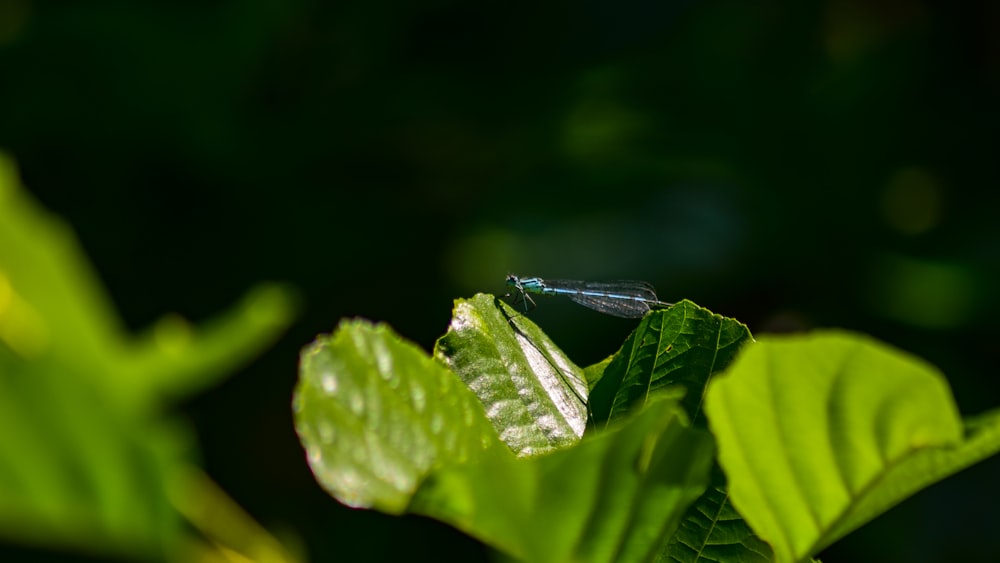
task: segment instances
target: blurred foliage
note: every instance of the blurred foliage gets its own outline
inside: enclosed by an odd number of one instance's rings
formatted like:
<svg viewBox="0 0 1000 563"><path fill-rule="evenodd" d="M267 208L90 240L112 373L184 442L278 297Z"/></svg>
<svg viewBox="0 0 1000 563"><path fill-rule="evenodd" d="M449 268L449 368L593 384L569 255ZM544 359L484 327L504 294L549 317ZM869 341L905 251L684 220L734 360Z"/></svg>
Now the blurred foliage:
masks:
<svg viewBox="0 0 1000 563"><path fill-rule="evenodd" d="M196 552L221 557L228 549L240 554L241 543L268 546L242 553L252 558L266 553L271 561L283 560L282 549L252 524L233 526L196 516L205 510L230 517L242 511L221 493L208 494L212 485L191 466L198 458L189 426L167 412L172 401L210 386L275 339L293 318L290 290L274 285L257 287L232 312L198 328L170 315L141 337L126 334L78 248L68 227L40 209L20 187L12 161L0 153L0 434L0 538L99 555L143 559L186 559ZM199 541L184 530L184 517L214 543L198 547Z"/></svg>
<svg viewBox="0 0 1000 563"><path fill-rule="evenodd" d="M74 227L126 329L150 326L168 309L201 321L256 279L287 279L303 290L309 312L280 345L231 381L177 405L195 424L208 472L259 520L300 530L316 559L376 560L438 552L422 546L451 542L460 561L483 553L455 532L422 520L360 514L335 505L314 485L294 435L288 408L299 347L346 315L384 319L428 349L444 329L454 297L501 289L505 273L573 278L647 278L669 302L689 298L747 323L754 333L832 325L861 330L926 358L946 372L963 413L995 406L992 355L1000 234L993 217L998 206L996 156L1000 89L997 10L991 2L818 0L769 2L488 5L451 2L354 4L267 0L202 4L62 3L0 0L0 145L16 158L34 195ZM931 516L958 498L997 496L996 462L988 462L901 505L822 559L851 559L853 541L861 552L903 559L946 560L999 551L995 516L972 504L944 526ZM575 362L586 365L613 352L634 324L546 300L531 315ZM371 548L363 537L399 537Z"/></svg>

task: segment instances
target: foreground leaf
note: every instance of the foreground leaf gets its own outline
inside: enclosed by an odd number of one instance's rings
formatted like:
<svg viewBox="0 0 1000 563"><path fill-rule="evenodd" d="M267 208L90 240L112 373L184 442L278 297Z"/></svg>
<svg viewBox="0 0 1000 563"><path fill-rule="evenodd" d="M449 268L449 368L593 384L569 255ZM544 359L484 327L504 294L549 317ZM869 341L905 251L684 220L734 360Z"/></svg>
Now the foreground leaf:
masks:
<svg viewBox="0 0 1000 563"><path fill-rule="evenodd" d="M965 430L943 376L926 363L866 337L840 332L823 332L805 336L763 338L744 352L727 373L710 383L706 399L706 413L719 447L719 460L727 475L732 502L755 531L773 547L777 561L799 561L817 552L935 480L1000 451L1000 414L994 413L968 424Z"/></svg>
<svg viewBox="0 0 1000 563"><path fill-rule="evenodd" d="M674 530L688 505L705 489L712 460L712 442L707 433L690 429L675 400L660 401L616 430L589 438L575 446L539 456L449 468L433 477L415 498L412 510L444 520L522 560L545 562L573 561L588 562L622 562L651 560Z"/></svg>
<svg viewBox="0 0 1000 563"><path fill-rule="evenodd" d="M587 422L587 387L582 370L570 361L556 345L529 319L491 295L480 294L468 300L456 300L451 324L447 333L438 340L434 355L459 375L485 405L487 414L503 441L518 455L533 455L577 443L582 436Z"/></svg>

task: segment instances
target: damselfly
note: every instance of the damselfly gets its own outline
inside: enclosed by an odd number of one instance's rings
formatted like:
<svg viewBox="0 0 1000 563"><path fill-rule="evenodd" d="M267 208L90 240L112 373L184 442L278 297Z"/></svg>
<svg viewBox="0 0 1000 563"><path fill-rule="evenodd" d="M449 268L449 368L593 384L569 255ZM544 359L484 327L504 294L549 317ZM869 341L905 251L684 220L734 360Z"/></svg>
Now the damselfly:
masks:
<svg viewBox="0 0 1000 563"><path fill-rule="evenodd" d="M652 308L672 306L672 303L660 302L651 284L640 281L627 281L594 282L571 280L545 280L536 277L524 278L509 274L506 279L506 285L516 292L514 304L523 303L525 312L537 305L529 294L552 295L565 295L575 302L600 312L618 317L631 318L641 317Z"/></svg>

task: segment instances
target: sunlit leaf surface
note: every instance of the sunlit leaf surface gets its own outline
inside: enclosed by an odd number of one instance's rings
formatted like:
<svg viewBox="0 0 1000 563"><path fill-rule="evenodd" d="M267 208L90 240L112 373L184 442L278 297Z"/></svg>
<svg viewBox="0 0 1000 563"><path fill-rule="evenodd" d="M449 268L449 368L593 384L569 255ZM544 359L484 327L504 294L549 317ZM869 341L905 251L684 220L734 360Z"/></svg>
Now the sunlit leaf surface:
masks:
<svg viewBox="0 0 1000 563"><path fill-rule="evenodd" d="M436 342L436 356L458 374L483 402L488 416L504 442L518 455L532 455L575 443L583 436L587 421L587 387L582 370L572 363L552 341L530 320L493 296L481 294L469 300L457 300L449 331Z"/></svg>
<svg viewBox="0 0 1000 563"><path fill-rule="evenodd" d="M964 426L944 378L929 364L866 337L842 332L819 332L812 335L764 338L744 352L728 372L710 383L705 404L710 427L718 442L720 462L727 475L732 503L757 533L772 545L777 561L798 561L815 553L928 484L1000 450L1000 415L994 412Z"/></svg>

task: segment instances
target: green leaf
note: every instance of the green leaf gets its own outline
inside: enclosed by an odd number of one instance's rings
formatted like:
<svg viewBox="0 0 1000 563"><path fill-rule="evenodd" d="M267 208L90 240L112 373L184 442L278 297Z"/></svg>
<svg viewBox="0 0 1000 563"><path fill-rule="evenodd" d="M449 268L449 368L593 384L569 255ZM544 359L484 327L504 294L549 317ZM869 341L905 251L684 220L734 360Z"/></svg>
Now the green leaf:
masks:
<svg viewBox="0 0 1000 563"><path fill-rule="evenodd" d="M963 425L944 378L927 363L864 336L830 330L805 336L767 337L747 349L726 374L710 382L706 399L706 413L719 447L719 460L727 476L733 504L762 538L772 544L777 561L797 561L807 558L935 480L1000 451L1000 413L992 413Z"/></svg>
<svg viewBox="0 0 1000 563"><path fill-rule="evenodd" d="M458 374L480 399L485 406L487 414L502 440L518 455L533 455L577 443L582 436L587 422L587 385L582 370L570 361L554 343L530 320L493 296L480 294L468 300L456 300L451 324L447 333L438 340L434 355Z"/></svg>
<svg viewBox="0 0 1000 563"><path fill-rule="evenodd" d="M712 482L700 498L689 507L678 530L661 555L661 560L675 561L681 563L738 561L749 563L763 563L772 561L773 553L769 545L756 536L730 502L724 474L716 466L713 471Z"/></svg>
<svg viewBox="0 0 1000 563"><path fill-rule="evenodd" d="M587 381L589 387L592 391L602 377L607 367L616 356L612 355L600 361L584 368L584 375Z"/></svg>
<svg viewBox="0 0 1000 563"><path fill-rule="evenodd" d="M359 320L342 322L332 336L322 337L303 350L294 401L295 426L308 455L309 464L318 481L338 500L353 507L371 507L394 514L402 513L422 480L440 465L482 458L486 449L502 448L483 411L481 403L453 373L427 356L422 350L398 337L387 326Z"/></svg>
<svg viewBox="0 0 1000 563"><path fill-rule="evenodd" d="M594 419L599 424L605 424L644 403L659 390L669 386L682 385L687 391L682 403L690 419L701 426L701 405L705 384L713 374L726 368L743 344L752 340L749 330L742 323L713 313L685 299L669 309L647 314L604 370L590 397L590 405Z"/></svg>
<svg viewBox="0 0 1000 563"><path fill-rule="evenodd" d="M690 429L674 398L653 403L648 409L612 431L584 439L580 444L544 455L457 467L452 466L433 476L414 499L413 510L443 520L520 559L530 561L630 562L651 560L674 530L688 505L699 496L706 486L713 453L711 439L706 432Z"/></svg>

